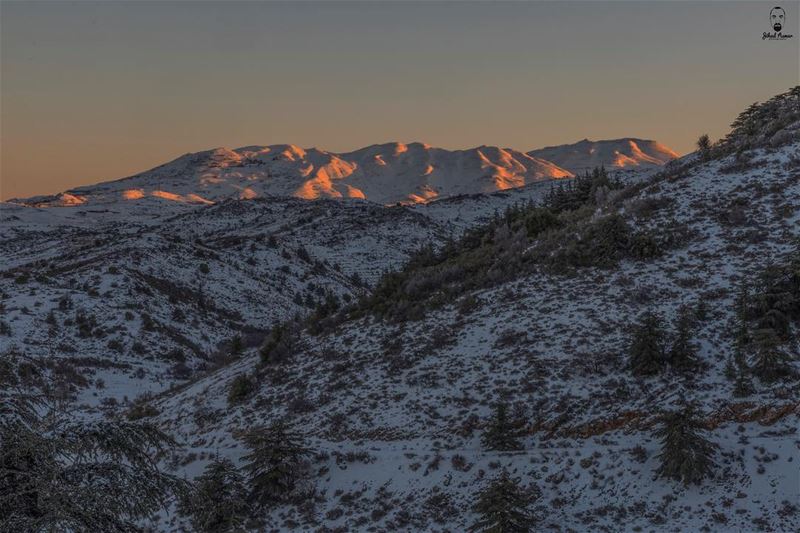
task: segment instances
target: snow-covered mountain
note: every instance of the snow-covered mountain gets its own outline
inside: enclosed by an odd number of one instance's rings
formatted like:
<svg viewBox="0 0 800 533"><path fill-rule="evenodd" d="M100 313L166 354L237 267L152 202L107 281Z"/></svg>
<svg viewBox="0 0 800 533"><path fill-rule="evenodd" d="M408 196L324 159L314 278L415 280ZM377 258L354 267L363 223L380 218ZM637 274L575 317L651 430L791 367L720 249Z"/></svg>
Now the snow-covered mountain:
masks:
<svg viewBox="0 0 800 533"><path fill-rule="evenodd" d="M562 168L566 169L575 174L579 174L598 166L609 168L646 167L661 166L678 157L678 154L657 141L632 138L621 138L623 139L593 141L585 139L576 143L547 147L530 151L528 155L550 161Z"/></svg>
<svg viewBox="0 0 800 533"><path fill-rule="evenodd" d="M378 203L422 203L438 198L465 194L494 192L548 179L571 177L571 173L550 162L513 150L488 146L452 151L417 143L388 143L339 154L313 148L304 149L291 145L251 146L232 150L224 148L189 154L150 170L128 178L73 189L59 195L16 201L39 207L111 203L119 201L135 201L149 197L181 203L210 203L229 198L247 199L268 196L291 196L304 199L331 198L348 198L365 199Z"/></svg>
<svg viewBox="0 0 800 533"><path fill-rule="evenodd" d="M195 479L216 458L230 459L240 469L248 460L247 432L284 420L293 424L306 447L308 468L295 470L310 490L248 510L242 527L249 531L467 531L477 521L476 500L503 470L525 489L524 503L543 531L797 531L800 478L797 427L800 414L800 273L800 94L797 88L748 115L730 136L710 149L660 166L646 165L613 169L611 178L577 178L562 189L553 179L486 193L443 193L427 202L402 207L328 196L343 183L368 193L371 182L390 199L408 189L390 189L394 176L413 184L424 152L447 168L469 168L477 153L445 156L423 146L382 145L340 155L282 147L277 155L257 148L195 154L133 178L70 191L70 196L0 207L0 402L6 393L40 391L72 408L73 419L143 420L156 425L180 442L159 464L182 479ZM691 402L697 415L689 432L708 440L709 471L694 485L659 474L666 439L690 452L695 446L660 436L665 411L685 412ZM198 531L170 499L164 512L142 524L153 531ZM281 196L242 194L240 169L253 167L266 173L251 181L285 185ZM514 151L475 149L504 170L526 159ZM310 182L305 192L329 191L314 200L288 197ZM485 439L494 431L516 445L498 448ZM310 163L328 178L296 178ZM697 455L678 467L691 475L696 469ZM365 167L374 181L358 182Z"/></svg>

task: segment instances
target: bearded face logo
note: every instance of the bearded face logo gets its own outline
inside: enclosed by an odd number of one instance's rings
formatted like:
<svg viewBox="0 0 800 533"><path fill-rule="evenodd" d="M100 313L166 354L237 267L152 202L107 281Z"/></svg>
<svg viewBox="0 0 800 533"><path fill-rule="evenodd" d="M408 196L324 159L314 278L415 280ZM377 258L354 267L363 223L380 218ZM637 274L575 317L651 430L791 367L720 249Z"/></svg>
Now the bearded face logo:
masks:
<svg viewBox="0 0 800 533"><path fill-rule="evenodd" d="M770 12L770 23L772 27L775 32L780 32L785 24L785 11L783 8L775 6Z"/></svg>

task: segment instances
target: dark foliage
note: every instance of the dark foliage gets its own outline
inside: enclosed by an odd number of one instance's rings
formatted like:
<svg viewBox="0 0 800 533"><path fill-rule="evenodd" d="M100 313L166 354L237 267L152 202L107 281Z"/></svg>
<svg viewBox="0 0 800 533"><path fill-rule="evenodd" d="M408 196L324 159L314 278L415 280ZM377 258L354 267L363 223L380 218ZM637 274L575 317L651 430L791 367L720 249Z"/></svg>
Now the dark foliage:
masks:
<svg viewBox="0 0 800 533"><path fill-rule="evenodd" d="M711 476L715 465L713 458L715 445L708 441L702 434L704 430L702 423L697 417L694 408L689 405L681 409L661 414L661 425L654 434L661 440L661 451L658 457L660 465L657 470L657 477L664 477L688 484L692 483L699 484L706 478Z"/></svg>
<svg viewBox="0 0 800 533"><path fill-rule="evenodd" d="M794 330L800 321L800 246L784 262L766 267L758 277L752 293L747 287L742 287L736 300L734 342L736 351L742 359L746 359L746 354L751 356L753 360L750 372L764 382L768 383L796 376L790 354L796 345ZM746 367L746 363L740 363L739 367Z"/></svg>
<svg viewBox="0 0 800 533"><path fill-rule="evenodd" d="M244 457L246 463L243 469L247 475L249 487L249 501L255 505L269 506L301 497L309 491L305 483L308 478L309 470L308 457L313 453L306 443L304 438L291 424L279 422L270 426L254 429L243 436L243 440L248 452Z"/></svg>
<svg viewBox="0 0 800 533"><path fill-rule="evenodd" d="M183 514L190 516L192 526L197 531L208 533L224 533L244 531L244 522L249 510L247 503L247 492L243 477L229 459L217 457L207 465L203 473L195 481L192 490L181 499L180 509Z"/></svg>
<svg viewBox="0 0 800 533"><path fill-rule="evenodd" d="M449 241L438 251L427 245L414 254L402 271L386 273L369 296L362 299L352 314L357 316L370 313L398 320L421 319L427 310L452 301L469 291L493 286L532 272L538 266L559 270L564 262L569 269L591 266L612 267L621 257L648 258L659 254L659 245L648 235L634 232L620 216L605 217L595 221L590 220L595 209L612 190L621 188L622 184L610 178L603 168L553 187L543 204L523 203L509 207L502 215L498 213L486 224L468 230L460 239ZM554 234L552 251L546 245L540 254L528 252L533 244Z"/></svg>
<svg viewBox="0 0 800 533"><path fill-rule="evenodd" d="M480 517L470 529L470 531L492 533L524 533L532 531L537 519L529 509L538 497L538 491L524 488L519 485L519 480L511 478L505 469L501 474L490 483L479 495L473 509Z"/></svg>
<svg viewBox="0 0 800 533"><path fill-rule="evenodd" d="M667 356L665 348L666 338L666 333L662 325L662 317L653 312L646 312L634 326L629 348L629 366L632 372L637 375L653 375L661 372L667 363Z"/></svg>
<svg viewBox="0 0 800 533"><path fill-rule="evenodd" d="M256 388L253 378L246 374L240 374L233 380L230 386L227 399L229 405L235 405L241 403L249 397Z"/></svg>
<svg viewBox="0 0 800 533"><path fill-rule="evenodd" d="M29 403L18 399L3 398L4 409L0 417L0 531L99 531L118 532L139 531L137 521L151 515L163 507L171 494L184 492L186 483L159 470L155 457L173 448L174 441L153 426L127 422L68 422L52 411L41 417Z"/></svg>
<svg viewBox="0 0 800 533"><path fill-rule="evenodd" d="M504 451L514 451L524 449L518 439L520 432L520 424L509 417L507 404L503 402L496 403L493 415L486 428L482 436L482 442L485 448L489 450Z"/></svg>
<svg viewBox="0 0 800 533"><path fill-rule="evenodd" d="M689 371L695 369L700 366L697 356L697 347L692 338L692 331L694 323L694 318L688 308L682 308L679 313L676 326L676 333L667 355L667 361L670 366L678 370L685 371Z"/></svg>
<svg viewBox="0 0 800 533"><path fill-rule="evenodd" d="M732 123L730 133L715 146L712 150L714 156L720 156L768 144L774 146L787 143L797 138L795 134L783 129L794 122L800 120L800 86L795 86L786 92L775 96L766 102L753 104L737 116L736 120Z"/></svg>
<svg viewBox="0 0 800 533"><path fill-rule="evenodd" d="M260 359L263 365L275 365L286 361L291 355L295 346L296 336L296 329L294 324L288 323L274 326L270 334L260 349Z"/></svg>

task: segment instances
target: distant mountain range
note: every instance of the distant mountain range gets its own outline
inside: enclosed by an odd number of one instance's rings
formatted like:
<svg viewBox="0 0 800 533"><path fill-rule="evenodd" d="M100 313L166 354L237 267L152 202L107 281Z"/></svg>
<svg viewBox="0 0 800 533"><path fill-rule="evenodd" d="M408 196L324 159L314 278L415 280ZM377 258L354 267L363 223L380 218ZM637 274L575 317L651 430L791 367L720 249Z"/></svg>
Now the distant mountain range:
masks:
<svg viewBox="0 0 800 533"><path fill-rule="evenodd" d="M370 146L347 153L334 153L315 148L305 149L292 145L249 146L236 149L219 148L185 155L165 164L131 177L73 189L59 195L36 197L13 202L40 207L80 205L152 198L189 203L212 203L225 198L253 198L267 196L288 196L306 199L329 198L359 198L383 204L404 203L425 203L435 199L466 194L487 193L519 187L538 181L570 177L588 168L601 165L618 168L661 165L678 156L673 151L656 142L637 139L621 139L610 141L582 141L576 144L550 147L525 153L506 148L484 146L463 150L448 150L421 143L389 143Z"/></svg>

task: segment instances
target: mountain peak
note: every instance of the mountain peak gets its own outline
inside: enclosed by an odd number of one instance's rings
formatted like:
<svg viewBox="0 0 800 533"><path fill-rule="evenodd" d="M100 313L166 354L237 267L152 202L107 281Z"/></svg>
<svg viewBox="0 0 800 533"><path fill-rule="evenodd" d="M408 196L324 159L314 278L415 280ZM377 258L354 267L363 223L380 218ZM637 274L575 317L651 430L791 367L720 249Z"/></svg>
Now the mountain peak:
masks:
<svg viewBox="0 0 800 533"><path fill-rule="evenodd" d="M654 140L627 137L615 139L593 141L588 139L584 139L575 143L546 147L530 151L528 155L547 160L573 173L579 173L597 166L604 166L610 168L629 168L662 166L679 155L664 145Z"/></svg>

